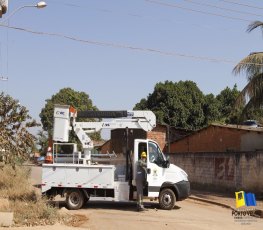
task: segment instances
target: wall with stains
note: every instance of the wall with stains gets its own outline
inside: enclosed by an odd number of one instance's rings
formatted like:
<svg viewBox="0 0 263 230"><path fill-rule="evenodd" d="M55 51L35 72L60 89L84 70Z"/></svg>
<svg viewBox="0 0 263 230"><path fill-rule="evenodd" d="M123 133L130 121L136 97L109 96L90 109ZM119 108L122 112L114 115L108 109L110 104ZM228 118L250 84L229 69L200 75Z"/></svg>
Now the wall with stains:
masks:
<svg viewBox="0 0 263 230"><path fill-rule="evenodd" d="M182 153L170 154L170 161L186 171L193 188L201 188L220 191L236 191L243 190L261 194L263 190L263 151L257 151L255 152L238 152L216 153Z"/></svg>

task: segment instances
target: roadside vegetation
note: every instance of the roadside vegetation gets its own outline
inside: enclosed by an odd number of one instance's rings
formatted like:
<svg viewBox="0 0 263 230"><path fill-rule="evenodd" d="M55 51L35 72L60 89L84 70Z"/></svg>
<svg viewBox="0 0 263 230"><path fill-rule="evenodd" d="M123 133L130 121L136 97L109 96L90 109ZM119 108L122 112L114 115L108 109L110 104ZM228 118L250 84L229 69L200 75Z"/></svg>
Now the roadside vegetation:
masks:
<svg viewBox="0 0 263 230"><path fill-rule="evenodd" d="M36 188L31 185L29 177L30 173L30 168L23 166L16 166L15 168L11 166L6 165L0 167L0 212L14 212L14 226L28 226L51 225L58 223L71 226L77 226L87 221L86 217L82 215L73 215L66 211L62 209L60 209L54 205L44 197L42 197L40 191Z"/></svg>
<svg viewBox="0 0 263 230"><path fill-rule="evenodd" d="M58 222L69 225L74 225L74 223L78 222L79 217L70 215L66 213L61 213L58 208L52 206L48 200L41 195L40 190L32 186L30 179L30 168L22 165L23 163L29 159L30 153L34 152L36 148L35 146L36 138L30 133L29 129L38 126L37 122L30 117L26 108L20 104L18 100L13 99L11 96L1 93L0 96L0 211L5 212L14 212L14 222L15 226L25 226L48 225L54 224Z"/></svg>
<svg viewBox="0 0 263 230"><path fill-rule="evenodd" d="M5 200L6 205L0 205L0 211L10 211L14 213L14 224L17 226L29 226L42 225L53 224L63 219L59 214L57 209L48 204L46 199L41 197L41 194L30 184L29 177L29 168L20 166L13 167L9 165L1 166L0 173L0 198Z"/></svg>

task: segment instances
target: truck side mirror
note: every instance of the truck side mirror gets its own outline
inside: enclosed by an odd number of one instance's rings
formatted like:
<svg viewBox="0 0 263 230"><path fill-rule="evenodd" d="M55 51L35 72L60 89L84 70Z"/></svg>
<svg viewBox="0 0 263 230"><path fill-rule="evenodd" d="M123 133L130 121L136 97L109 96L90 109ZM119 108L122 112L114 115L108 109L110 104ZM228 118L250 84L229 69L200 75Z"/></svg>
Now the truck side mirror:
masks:
<svg viewBox="0 0 263 230"><path fill-rule="evenodd" d="M168 168L169 168L170 164L170 159L169 155L166 155L165 167Z"/></svg>

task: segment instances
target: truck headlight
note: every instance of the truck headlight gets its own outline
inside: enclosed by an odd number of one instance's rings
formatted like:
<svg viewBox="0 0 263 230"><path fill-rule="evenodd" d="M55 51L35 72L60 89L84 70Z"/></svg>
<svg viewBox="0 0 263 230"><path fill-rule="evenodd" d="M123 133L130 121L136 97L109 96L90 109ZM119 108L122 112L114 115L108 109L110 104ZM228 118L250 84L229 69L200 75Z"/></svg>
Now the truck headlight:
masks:
<svg viewBox="0 0 263 230"><path fill-rule="evenodd" d="M182 175L188 179L188 175L185 171L181 170Z"/></svg>

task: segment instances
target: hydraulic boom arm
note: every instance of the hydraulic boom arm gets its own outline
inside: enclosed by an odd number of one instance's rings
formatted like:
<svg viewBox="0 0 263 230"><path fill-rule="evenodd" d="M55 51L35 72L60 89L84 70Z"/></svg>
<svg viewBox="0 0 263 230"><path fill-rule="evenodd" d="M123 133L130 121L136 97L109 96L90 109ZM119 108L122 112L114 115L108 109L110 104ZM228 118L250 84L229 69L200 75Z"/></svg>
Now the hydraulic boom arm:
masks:
<svg viewBox="0 0 263 230"><path fill-rule="evenodd" d="M73 108L69 106L63 105L55 105L54 116L54 122L53 141L68 142L69 130L73 129L82 144L87 160L90 161L90 151L93 147L93 142L87 134L97 132L103 129L132 128L130 129L142 129L146 131L151 131L156 125L156 119L155 114L151 111L90 111L78 112ZM80 122L76 121L77 117L82 118L114 118L110 121L86 122Z"/></svg>

